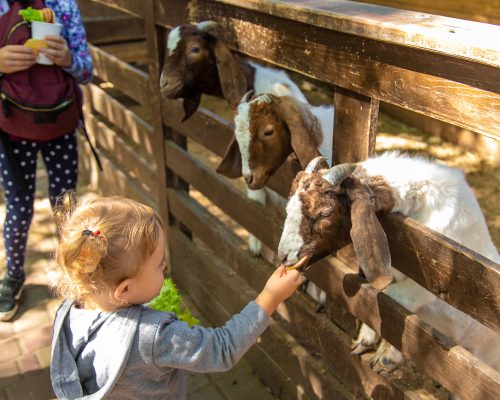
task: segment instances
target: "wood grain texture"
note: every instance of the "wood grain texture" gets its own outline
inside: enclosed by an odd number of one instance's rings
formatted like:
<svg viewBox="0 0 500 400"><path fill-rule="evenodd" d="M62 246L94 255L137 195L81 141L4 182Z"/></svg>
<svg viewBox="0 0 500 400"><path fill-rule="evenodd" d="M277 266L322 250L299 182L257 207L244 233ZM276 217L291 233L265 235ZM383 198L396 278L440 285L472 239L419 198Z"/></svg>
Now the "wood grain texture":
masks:
<svg viewBox="0 0 500 400"><path fill-rule="evenodd" d="M150 106L151 97L148 93L148 75L142 71L92 45L89 45L89 50L93 60L94 68L94 74L101 79L112 83L116 88L120 90L125 94L141 104L145 106Z"/></svg>
<svg viewBox="0 0 500 400"><path fill-rule="evenodd" d="M118 10L126 13L132 15L139 17L144 17L145 9L142 1L139 2L135 0L92 0L93 2L104 5L104 6Z"/></svg>
<svg viewBox="0 0 500 400"><path fill-rule="evenodd" d="M85 97L90 103L93 110L101 115L107 120L116 126L122 132L127 135L128 139L135 143L139 149L139 153L147 157L154 157L154 148L152 140L153 129L152 126L111 96L94 84L82 86Z"/></svg>
<svg viewBox="0 0 500 400"><path fill-rule="evenodd" d="M472 2L468 0L375 0L363 0L362 3L368 3L421 12L462 19L499 25L500 23L500 0L476 0Z"/></svg>
<svg viewBox="0 0 500 400"><path fill-rule="evenodd" d="M224 2L198 1L195 8L197 20L213 19L219 22L224 28L220 36L232 48L246 54L310 76L316 79L383 101L393 104L497 138L500 126L497 116L500 111L500 68L492 66L387 42L375 40L282 18L245 8L232 7ZM158 16L157 23L168 26L169 18L168 13Z"/></svg>
<svg viewBox="0 0 500 400"><path fill-rule="evenodd" d="M139 18L126 15L122 16L102 17L84 18L84 25L87 36L87 40L94 45L98 45L129 41L134 41L144 39L144 21Z"/></svg>
<svg viewBox="0 0 500 400"><path fill-rule="evenodd" d="M373 155L375 150L375 146L379 104L378 100L369 98L340 88L336 88L334 94L334 102L335 114L333 144L333 164L336 164L361 161Z"/></svg>

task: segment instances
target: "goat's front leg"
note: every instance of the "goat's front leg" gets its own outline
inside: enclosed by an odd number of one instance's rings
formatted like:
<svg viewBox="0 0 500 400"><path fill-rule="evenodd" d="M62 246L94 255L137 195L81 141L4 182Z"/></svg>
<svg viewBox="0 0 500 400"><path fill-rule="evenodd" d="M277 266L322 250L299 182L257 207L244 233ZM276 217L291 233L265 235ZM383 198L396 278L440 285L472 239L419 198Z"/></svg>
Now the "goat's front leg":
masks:
<svg viewBox="0 0 500 400"><path fill-rule="evenodd" d="M375 331L367 325L363 323L361 326L356 339L352 341L351 350L351 354L359 355L363 354L368 351L376 349L376 345L379 340L379 338Z"/></svg>
<svg viewBox="0 0 500 400"><path fill-rule="evenodd" d="M247 188L247 197L252 200L264 206L266 205L266 193L264 189L252 190ZM249 250L252 255L257 256L261 255L262 251L262 242L253 235L249 233L248 242Z"/></svg>

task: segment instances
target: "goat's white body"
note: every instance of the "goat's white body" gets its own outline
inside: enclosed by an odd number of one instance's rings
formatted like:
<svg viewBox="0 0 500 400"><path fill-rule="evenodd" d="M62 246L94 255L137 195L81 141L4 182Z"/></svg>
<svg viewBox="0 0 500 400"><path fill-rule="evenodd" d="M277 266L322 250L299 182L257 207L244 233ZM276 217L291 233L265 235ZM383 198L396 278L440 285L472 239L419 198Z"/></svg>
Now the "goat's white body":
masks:
<svg viewBox="0 0 500 400"><path fill-rule="evenodd" d="M393 152L369 159L359 164L366 170L368 176L383 176L385 181L391 186L395 199L395 205L392 211L401 213L452 239L486 257L496 262L500 262L500 257L490 237L486 223L476 198L461 171L420 158L403 156Z"/></svg>
<svg viewBox="0 0 500 400"><path fill-rule="evenodd" d="M291 96L302 102L307 103L307 100L298 86L293 82L285 71L267 67L248 60L249 64L255 69L254 84L253 88L256 95L269 93L278 96Z"/></svg>
<svg viewBox="0 0 500 400"><path fill-rule="evenodd" d="M395 205L392 211L401 213L444 235L494 261L499 262L500 257L490 237L486 223L478 202L461 171L419 158L410 158L394 153L386 153L360 163L369 176L382 176L391 187L395 198ZM452 307L394 269L396 281L384 291L388 295L406 308L420 316L423 320L472 352L494 368L500 371L500 336L462 312Z"/></svg>

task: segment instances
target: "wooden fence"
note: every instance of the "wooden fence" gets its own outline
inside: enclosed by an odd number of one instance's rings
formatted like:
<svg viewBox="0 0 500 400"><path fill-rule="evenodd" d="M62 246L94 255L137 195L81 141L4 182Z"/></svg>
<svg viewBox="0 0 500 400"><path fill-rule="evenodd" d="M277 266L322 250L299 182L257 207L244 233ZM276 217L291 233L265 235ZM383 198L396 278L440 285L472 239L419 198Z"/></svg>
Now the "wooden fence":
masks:
<svg viewBox="0 0 500 400"><path fill-rule="evenodd" d="M226 27L223 40L234 50L329 84L334 94L335 115L334 162L360 161L373 153L380 100L498 139L500 130L500 46L487 38L500 37L500 27L345 1L191 0L94 0L92 4L106 5L127 14L88 18L89 36L102 45L90 47L95 63L95 82L85 89L87 123L102 155L105 171L97 177L104 192L125 194L158 207L168 224L169 257L174 278L190 295L213 324L221 324L257 294L275 266L248 253L245 243L226 221L230 218L272 249L277 249L283 218L249 199L228 180L216 173L187 149L188 139L198 143L213 155L222 156L232 134L232 123L202 108L188 122L180 123L182 112L179 102L163 99L159 90L159 76L168 30L179 24L211 19ZM347 399L371 397L378 399L439 399L444 394L426 381L404 371L388 374L376 374L364 358L350 355L350 338L355 334L355 318L371 326L399 350L425 374L462 399L500 399L500 375L460 346L455 345L387 296L369 287L357 274L357 262L350 245L310 269L306 275L328 294L327 313L316 314L312 300L300 292L278 308L274 321L246 358L275 395L283 399ZM393 266L452 305L500 334L500 266L401 215L385 215L380 218L389 239ZM134 60L124 44L140 42L148 51L147 69L128 63L109 53L104 45ZM288 161L271 180L268 186L286 197L293 177L294 166ZM120 18L131 20L138 33L134 38L108 39L118 34L107 23L119 24ZM196 189L228 217L219 219L192 195Z"/></svg>

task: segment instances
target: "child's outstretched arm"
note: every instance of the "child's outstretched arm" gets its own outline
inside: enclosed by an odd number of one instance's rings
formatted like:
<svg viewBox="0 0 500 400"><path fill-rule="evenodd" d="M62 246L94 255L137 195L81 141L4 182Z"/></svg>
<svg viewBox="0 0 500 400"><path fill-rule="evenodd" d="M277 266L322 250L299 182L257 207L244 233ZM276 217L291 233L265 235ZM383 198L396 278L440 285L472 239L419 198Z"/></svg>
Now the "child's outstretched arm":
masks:
<svg viewBox="0 0 500 400"><path fill-rule="evenodd" d="M303 279L299 272L293 271L283 274L283 267L279 267L273 274L267 282L262 292L239 313L235 315L221 327L215 328L204 328L200 326L189 327L186 323L180 321L166 322L159 326L153 345L153 361L160 368L168 367L182 369L197 372L214 372L225 371L233 367L256 341L269 324L271 315L279 304L292 295Z"/></svg>

